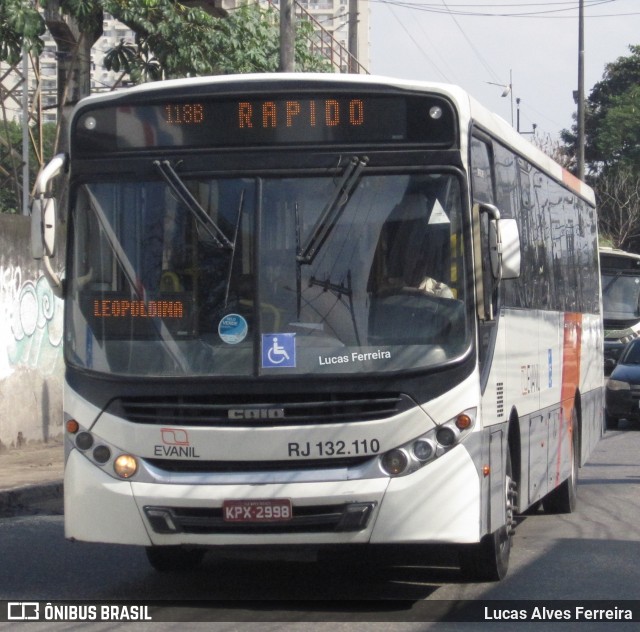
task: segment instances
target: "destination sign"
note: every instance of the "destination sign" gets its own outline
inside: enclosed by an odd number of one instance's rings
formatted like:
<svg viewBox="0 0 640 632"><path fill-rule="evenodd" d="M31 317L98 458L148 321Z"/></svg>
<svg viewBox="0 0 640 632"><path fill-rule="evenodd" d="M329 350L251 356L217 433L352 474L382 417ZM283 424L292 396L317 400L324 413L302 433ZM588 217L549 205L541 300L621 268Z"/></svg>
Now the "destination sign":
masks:
<svg viewBox="0 0 640 632"><path fill-rule="evenodd" d="M214 97L185 100L173 99L156 103L130 103L123 99L119 102L82 111L75 121L75 150L85 154L142 150L157 148L224 148L331 144L335 145L417 143L430 146L448 147L456 143L455 114L449 102L437 95L411 96L355 94L338 93L309 96L286 95L282 96L224 98Z"/></svg>
<svg viewBox="0 0 640 632"><path fill-rule="evenodd" d="M156 338L159 334L160 328L164 327L174 335L179 337L193 335L194 326L193 297L186 293L178 292L164 293L160 296L136 298L117 292L88 292L83 295L82 302L83 310L94 334L99 339Z"/></svg>

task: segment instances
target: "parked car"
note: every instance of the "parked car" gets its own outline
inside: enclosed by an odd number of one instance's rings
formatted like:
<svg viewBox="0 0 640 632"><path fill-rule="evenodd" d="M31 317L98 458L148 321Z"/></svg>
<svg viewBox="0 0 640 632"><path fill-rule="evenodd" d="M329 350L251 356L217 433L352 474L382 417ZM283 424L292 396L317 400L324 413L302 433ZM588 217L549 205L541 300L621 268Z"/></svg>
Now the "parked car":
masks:
<svg viewBox="0 0 640 632"><path fill-rule="evenodd" d="M606 384L605 403L606 424L608 428L617 428L619 420L623 418L632 421L640 421L640 337L627 344L621 354Z"/></svg>

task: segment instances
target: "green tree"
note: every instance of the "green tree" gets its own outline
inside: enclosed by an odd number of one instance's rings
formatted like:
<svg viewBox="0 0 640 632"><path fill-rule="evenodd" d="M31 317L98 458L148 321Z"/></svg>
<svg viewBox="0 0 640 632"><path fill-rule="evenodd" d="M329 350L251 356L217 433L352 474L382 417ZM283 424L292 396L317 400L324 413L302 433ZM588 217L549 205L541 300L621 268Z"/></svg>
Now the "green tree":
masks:
<svg viewBox="0 0 640 632"><path fill-rule="evenodd" d="M136 36L136 44L128 42L123 39L104 56L104 64L106 69L121 73L116 85L128 76L130 81L137 84L164 79L163 67L150 50L145 39Z"/></svg>
<svg viewBox="0 0 640 632"><path fill-rule="evenodd" d="M126 57L117 52L107 57L114 67L131 73L131 79L137 82L156 79L238 72L263 72L277 69L278 47L278 11L271 7L263 9L256 4L243 5L225 18L215 18L198 8L189 8L177 0L55 0L61 12L74 20L81 32L94 33L101 29L103 9L131 28L136 34L136 42L126 44L129 48ZM0 60L15 64L21 58L23 46L37 54L43 49L42 37L46 29L44 19L31 0L3 0L0 4ZM296 71L331 71L330 65L327 60L309 52L309 42L314 29L307 21L299 21L296 36ZM54 0L40 0L45 6Z"/></svg>
<svg viewBox="0 0 640 632"><path fill-rule="evenodd" d="M18 179L21 185L22 167L22 124L8 120L0 128L0 213L20 213L21 197L20 193L8 183L15 174L17 169ZM40 139L36 128L33 129L33 141L30 145L29 165L30 177L30 188L34 185L41 163L46 163L53 155L56 132L56 125L52 123L47 123L42 125L42 156L37 156L35 151L34 146L40 147Z"/></svg>
<svg viewBox="0 0 640 632"><path fill-rule="evenodd" d="M23 47L37 55L43 50L43 43L41 38L46 29L44 20L32 3L25 0L1 0L0 5L0 61L5 61L11 64L17 64L23 55Z"/></svg>
<svg viewBox="0 0 640 632"><path fill-rule="evenodd" d="M260 72L274 72L278 70L279 60L279 12L272 7L265 9L256 4L242 6L224 20L220 20L217 26L216 41L214 48L216 52L218 71L222 74ZM296 71L321 72L331 72L331 65L327 59L311 53L309 49L309 43L313 36L314 30L312 24L305 20L298 20L296 30L295 49Z"/></svg>
<svg viewBox="0 0 640 632"><path fill-rule="evenodd" d="M640 167L640 85L632 85L623 94L612 96L609 101L609 106L599 118L599 124L594 140L594 149L604 166L610 166L617 163L623 163L631 167Z"/></svg>
<svg viewBox="0 0 640 632"><path fill-rule="evenodd" d="M623 162L608 169L598 176L596 193L598 198L599 214L599 226L601 239L617 248L634 252L639 252L640 240L640 179L636 170Z"/></svg>
<svg viewBox="0 0 640 632"><path fill-rule="evenodd" d="M606 65L602 80L596 83L587 98L585 105L585 159L591 174L595 174L619 162L638 163L639 159L636 140L640 139L640 117L634 114L640 95L638 87L640 83L640 45L629 46L630 54ZM569 152L575 155L577 143L576 126L569 130L562 130L561 136Z"/></svg>
<svg viewBox="0 0 640 632"><path fill-rule="evenodd" d="M138 4L120 2L116 0L103 0L104 8L136 33L135 42L121 42L105 56L105 68L128 75L132 82L137 83L164 78L202 75L277 71L279 58L279 12L272 7L262 8L256 4L243 5L224 18L214 18L198 10L191 10L169 0L152 0ZM296 31L296 70L326 72L331 70L329 60L310 53L309 42L313 34L313 26L307 21L299 21Z"/></svg>
<svg viewBox="0 0 640 632"><path fill-rule="evenodd" d="M596 83L587 97L585 105L585 158L588 170L588 180L595 190L599 213L599 226L601 235L611 243L620 248L640 252L640 132L640 45L629 46L630 54L606 65L602 80ZM576 126L571 130L563 130L561 135L568 153L575 157L577 143Z"/></svg>

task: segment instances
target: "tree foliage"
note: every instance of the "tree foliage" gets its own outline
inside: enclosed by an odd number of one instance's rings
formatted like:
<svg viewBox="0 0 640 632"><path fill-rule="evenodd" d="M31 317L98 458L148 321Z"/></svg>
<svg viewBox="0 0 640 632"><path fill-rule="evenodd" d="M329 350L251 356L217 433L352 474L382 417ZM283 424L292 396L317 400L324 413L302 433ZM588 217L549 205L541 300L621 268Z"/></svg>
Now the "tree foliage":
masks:
<svg viewBox="0 0 640 632"><path fill-rule="evenodd" d="M633 85L620 95L612 96L609 101L609 107L602 114L594 143L596 151L603 165L610 166L616 163L624 163L631 166L640 164L640 85Z"/></svg>
<svg viewBox="0 0 640 632"><path fill-rule="evenodd" d="M599 212L599 226L601 234L607 241L620 248L640 252L640 136L640 45L629 46L630 54L606 65L602 79L594 85L586 100L585 107L585 159L588 172L588 180L595 190ZM577 144L576 126L571 130L563 130L562 137L568 152L575 157Z"/></svg>
<svg viewBox="0 0 640 632"><path fill-rule="evenodd" d="M606 65L602 80L595 84L585 102L585 159L591 173L596 174L601 170L621 162L638 163L639 157L634 139L640 139L640 116L634 115L640 102L640 46L629 46L630 54ZM577 133L575 125L571 130L563 130L561 136L570 151L575 155L577 144Z"/></svg>
<svg viewBox="0 0 640 632"><path fill-rule="evenodd" d="M22 125L16 122L6 121L0 127L0 213L20 213L21 196L9 184L9 180L16 170L21 179L22 161ZM52 123L45 123L42 127L42 145L43 155L40 159L36 155L32 144L30 145L29 168L31 185L34 183L41 165L39 161L46 162L52 157L56 133L56 125ZM40 142L36 127L34 141L39 146Z"/></svg>
<svg viewBox="0 0 640 632"><path fill-rule="evenodd" d="M212 57L212 48L215 19L199 9L189 9L180 3L169 0L141 0L137 2L128 2L124 0L102 0L103 8L136 33L133 52L122 70L129 70L131 80L136 83L158 79L213 74ZM109 65L110 56L106 56L106 68L111 69Z"/></svg>
<svg viewBox="0 0 640 632"><path fill-rule="evenodd" d="M104 58L106 67L129 76L131 82L138 83L160 79L218 74L277 71L279 56L279 12L272 7L264 9L256 4L242 5L224 18L213 17L198 8L189 8L175 0L55 0L62 13L74 19L80 31L92 34L100 33L104 10L135 32L135 42L122 42ZM21 58L23 45L37 54L43 49L42 37L46 29L44 21L31 0L3 0L0 4L0 61L15 63ZM313 26L307 21L299 21L296 29L295 52L296 71L331 71L329 61L309 52L309 41L313 33ZM53 0L40 0L43 5Z"/></svg>
<svg viewBox="0 0 640 632"><path fill-rule="evenodd" d="M608 170L599 176L597 192L600 209L599 220L600 232L602 239L618 249L638 251L637 247L640 241L640 182L637 171L628 165L624 164Z"/></svg>
<svg viewBox="0 0 640 632"><path fill-rule="evenodd" d="M221 74L259 72L274 72L278 70L279 60L279 12L271 6L266 10L256 4L241 6L226 19L218 21L215 50L217 55L217 68ZM329 61L310 52L309 43L313 35L314 30L310 21L300 20L297 23L295 45L295 61L296 71L323 72L331 72L331 67Z"/></svg>
<svg viewBox="0 0 640 632"><path fill-rule="evenodd" d="M129 75L132 82L137 83L156 79L204 75L277 71L279 62L279 12L272 7L265 9L256 4L240 6L225 18L214 18L199 10L187 8L170 0L146 0L140 4L124 3L119 0L102 0L106 9L136 33L135 42L123 42L106 56L105 65L108 70L122 71ZM296 70L327 72L331 69L328 61L309 52L309 41L314 29L309 22L303 21L297 25L295 47Z"/></svg>
<svg viewBox="0 0 640 632"><path fill-rule="evenodd" d="M562 143L558 140L552 138L550 134L540 135L536 133L531 139L531 143L567 170L571 169L573 161L573 157Z"/></svg>
<svg viewBox="0 0 640 632"><path fill-rule="evenodd" d="M0 5L0 61L5 61L13 65L20 61L24 47L38 56L43 48L42 37L46 30L44 20L32 3L25 0L1 0Z"/></svg>

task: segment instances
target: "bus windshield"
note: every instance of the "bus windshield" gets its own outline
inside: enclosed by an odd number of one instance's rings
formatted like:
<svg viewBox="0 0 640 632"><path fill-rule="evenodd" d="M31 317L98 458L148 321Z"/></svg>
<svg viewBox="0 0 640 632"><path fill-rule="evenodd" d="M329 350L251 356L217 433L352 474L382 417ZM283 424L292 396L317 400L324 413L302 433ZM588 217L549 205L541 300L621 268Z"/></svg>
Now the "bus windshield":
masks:
<svg viewBox="0 0 640 632"><path fill-rule="evenodd" d="M634 323L640 318L640 277L637 273L625 274L621 272L613 273L602 272L603 309L604 320L613 323L619 323L623 324Z"/></svg>
<svg viewBox="0 0 640 632"><path fill-rule="evenodd" d="M353 163L339 174L292 177L180 177L166 162L156 179L147 181L85 182L77 187L74 196L67 310L66 359L74 366L100 372L137 376L243 376L297 374L374 373L428 368L462 355L470 343L471 326L467 307L460 181L453 173L374 174Z"/></svg>

